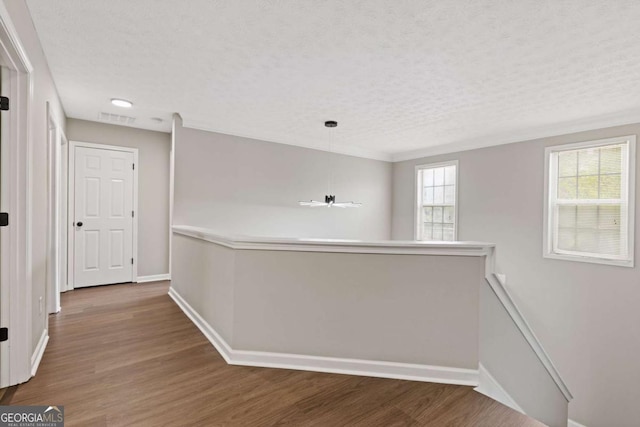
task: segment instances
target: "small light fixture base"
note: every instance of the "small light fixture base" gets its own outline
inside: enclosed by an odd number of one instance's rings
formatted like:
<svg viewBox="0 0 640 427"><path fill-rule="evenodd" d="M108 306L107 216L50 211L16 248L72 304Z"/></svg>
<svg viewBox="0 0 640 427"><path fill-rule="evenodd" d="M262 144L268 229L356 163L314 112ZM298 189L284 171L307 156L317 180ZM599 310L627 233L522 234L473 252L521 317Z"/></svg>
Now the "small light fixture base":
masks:
<svg viewBox="0 0 640 427"><path fill-rule="evenodd" d="M133 105L134 104L130 101L122 99L114 98L112 100L111 98L111 103L115 106L125 108L131 108Z"/></svg>
<svg viewBox="0 0 640 427"><path fill-rule="evenodd" d="M330 121L325 121L324 126L330 128L334 128L338 126L338 125L337 121L329 120Z"/></svg>

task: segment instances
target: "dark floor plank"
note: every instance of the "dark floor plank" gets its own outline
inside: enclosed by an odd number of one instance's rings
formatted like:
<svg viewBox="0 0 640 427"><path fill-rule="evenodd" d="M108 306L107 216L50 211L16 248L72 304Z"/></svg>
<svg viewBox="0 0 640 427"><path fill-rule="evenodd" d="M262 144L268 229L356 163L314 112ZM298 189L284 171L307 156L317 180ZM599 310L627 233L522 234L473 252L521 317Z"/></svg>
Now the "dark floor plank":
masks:
<svg viewBox="0 0 640 427"><path fill-rule="evenodd" d="M62 295L62 313L50 316L50 341L36 377L18 387L10 398L11 405L54 404L65 405L66 426L182 425L231 426L374 426L537 427L541 424L474 391L469 387L300 371L234 366L228 365L204 337L167 295L168 281L136 285L117 285L73 290Z"/></svg>

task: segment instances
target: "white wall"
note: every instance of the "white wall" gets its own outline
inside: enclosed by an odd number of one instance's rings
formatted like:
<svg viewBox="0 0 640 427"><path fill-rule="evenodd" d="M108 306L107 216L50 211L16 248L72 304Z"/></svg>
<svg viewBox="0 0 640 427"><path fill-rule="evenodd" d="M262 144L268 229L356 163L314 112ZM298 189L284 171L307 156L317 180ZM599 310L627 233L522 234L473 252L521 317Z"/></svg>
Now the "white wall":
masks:
<svg viewBox="0 0 640 427"><path fill-rule="evenodd" d="M30 126L31 138L33 142L30 161L30 175L32 191L31 203L32 219L31 247L32 253L32 348L35 349L47 324L46 306L45 302L47 269L46 265L48 194L47 122L46 103L49 102L53 117L64 132L65 115L45 57L25 2L5 0L3 2L10 15L21 42L34 69L31 76L33 87L30 102ZM43 302L43 312L39 309L41 297Z"/></svg>
<svg viewBox="0 0 640 427"><path fill-rule="evenodd" d="M497 243L497 271L506 273L509 290L566 381L575 398L570 405L570 418L591 427L621 427L638 425L640 418L640 370L638 361L640 353L640 276L637 269L546 259L542 259L544 162L545 146L640 133L640 125L630 125L431 157L394 164L392 235L394 239L413 239L414 165L459 159L459 239L486 241ZM639 233L636 233L636 247L640 247ZM636 223L639 224L640 210L636 210ZM636 267L639 260L636 252Z"/></svg>
<svg viewBox="0 0 640 427"><path fill-rule="evenodd" d="M75 119L67 119L67 136L70 141L78 141L135 148L139 149L138 170L139 187L138 220L138 276L156 275L169 273L169 167L171 143L171 135L166 133Z"/></svg>
<svg viewBox="0 0 640 427"><path fill-rule="evenodd" d="M353 157L304 148L185 128L177 126L175 135L176 145L175 163L174 224L207 227L227 234L366 239L390 239L391 205L391 163ZM332 193L338 200L363 202L362 208L349 209L300 207L298 200L324 199L330 173L333 177Z"/></svg>

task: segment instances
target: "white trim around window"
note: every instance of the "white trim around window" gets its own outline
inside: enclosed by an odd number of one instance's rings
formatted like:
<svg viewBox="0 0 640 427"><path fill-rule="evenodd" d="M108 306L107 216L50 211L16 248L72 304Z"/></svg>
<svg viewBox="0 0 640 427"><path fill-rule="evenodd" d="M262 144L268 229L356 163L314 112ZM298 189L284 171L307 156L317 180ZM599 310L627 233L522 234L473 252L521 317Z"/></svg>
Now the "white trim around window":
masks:
<svg viewBox="0 0 640 427"><path fill-rule="evenodd" d="M459 175L459 164L458 160L449 161L427 164L415 165L414 184L414 240L432 240L426 239L422 236L422 226L423 220L421 212L426 203L423 200L423 190L424 186L422 180L422 172L431 169L445 168L449 166L455 166L454 199L453 203L440 203L426 204L436 207L453 207L454 212L453 229L453 240L458 241L458 197ZM441 186L445 187L446 182Z"/></svg>
<svg viewBox="0 0 640 427"><path fill-rule="evenodd" d="M636 146L636 135L631 135L612 138L546 147L545 152L544 214L543 241L543 256L547 258L630 267L634 265L635 180ZM577 212L576 222L580 221L579 209L598 209L595 219L598 223L596 233L601 233L601 209L615 209L617 206L619 211L620 231L617 249L609 253L605 250L588 251L578 248L568 249L557 242L562 241L560 228L562 208L568 209L575 208ZM602 153L598 158L598 171L593 175L580 173L580 153L585 153L588 149L620 146L620 171L614 174L620 177L619 193L616 189L616 195L603 195L602 177L607 175L602 170ZM578 151L576 159L576 196L563 195L561 187L562 171L559 160L561 153L571 154ZM580 194L580 179L595 177L598 183L597 195ZM576 224L576 230L581 226ZM599 240L603 237L599 235Z"/></svg>

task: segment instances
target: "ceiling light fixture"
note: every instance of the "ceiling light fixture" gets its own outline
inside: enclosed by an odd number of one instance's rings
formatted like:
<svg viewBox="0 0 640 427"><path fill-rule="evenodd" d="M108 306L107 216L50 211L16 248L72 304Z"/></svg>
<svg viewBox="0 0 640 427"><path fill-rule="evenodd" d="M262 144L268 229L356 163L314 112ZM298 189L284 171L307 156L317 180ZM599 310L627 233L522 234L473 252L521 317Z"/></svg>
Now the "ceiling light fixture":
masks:
<svg viewBox="0 0 640 427"><path fill-rule="evenodd" d="M111 103L115 106L126 108L131 108L133 105L133 103L127 100L114 98L112 100L111 98Z"/></svg>
<svg viewBox="0 0 640 427"><path fill-rule="evenodd" d="M329 195L325 195L324 202L312 200L308 201L299 201L299 206L316 207L325 207L332 208L330 207L348 208L361 207L363 203L349 202L336 202L335 195L327 194ZM338 124L336 121L329 120L324 123L325 127L330 128L336 128ZM331 175L333 163L330 164L329 178L328 193L331 193ZM332 153L331 137L330 139L329 148L329 153Z"/></svg>

